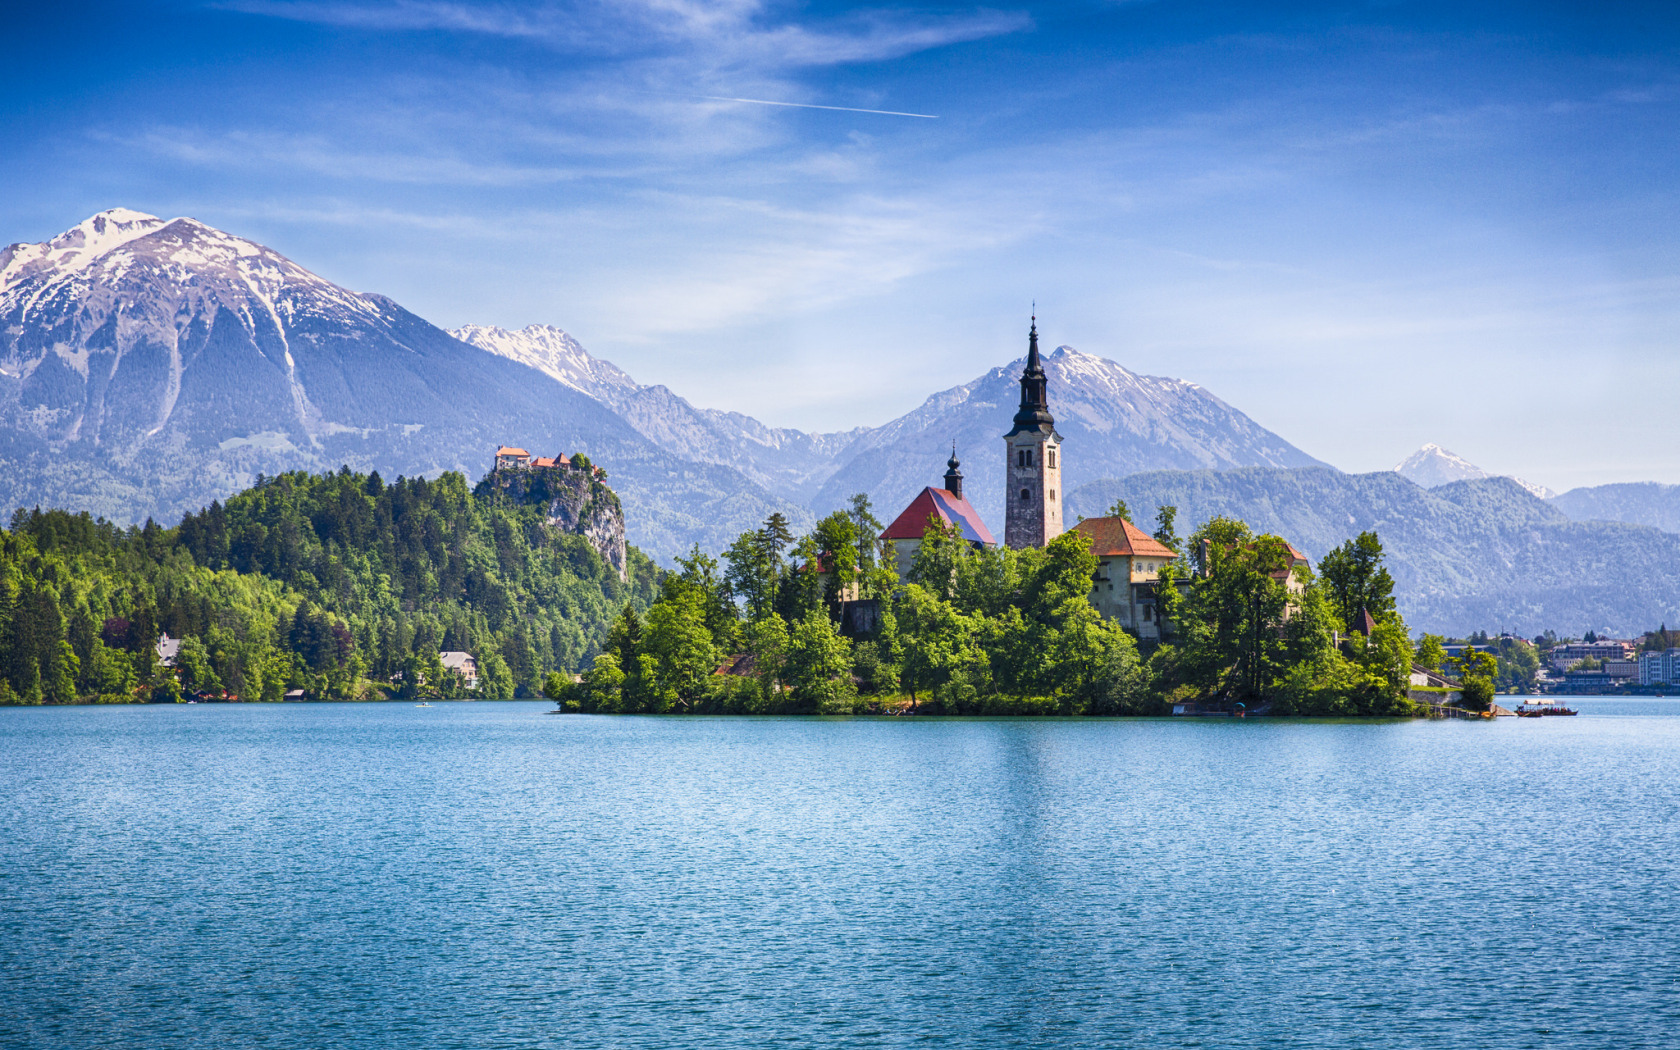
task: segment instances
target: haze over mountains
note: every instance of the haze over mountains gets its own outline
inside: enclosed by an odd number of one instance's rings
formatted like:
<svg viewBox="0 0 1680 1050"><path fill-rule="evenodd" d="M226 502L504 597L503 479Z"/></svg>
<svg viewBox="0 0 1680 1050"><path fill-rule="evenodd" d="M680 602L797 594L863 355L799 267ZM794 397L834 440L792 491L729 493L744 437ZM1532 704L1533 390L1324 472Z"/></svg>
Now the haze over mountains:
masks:
<svg viewBox="0 0 1680 1050"><path fill-rule="evenodd" d="M1434 443L1427 443L1409 457L1394 467L1394 471L1428 489L1458 481L1474 480L1496 476ZM1514 481L1539 498L1546 499L1554 497L1556 493L1545 487L1513 477Z"/></svg>
<svg viewBox="0 0 1680 1050"><path fill-rule="evenodd" d="M554 326L437 328L383 296L347 291L265 247L186 218L170 220L114 208L48 241L0 250L0 507L55 505L134 522L152 515L165 522L281 470L376 469L389 475L461 471L476 480L501 442L544 455L583 450L606 468L625 505L631 541L665 560L696 542L713 552L778 510L800 528L862 490L885 521L941 475L954 442L966 476L965 494L1001 533L1003 477L999 438L1017 402L1020 358L929 397L920 407L884 425L820 434L770 427L747 415L697 407L663 385L643 385ZM1573 490L1549 503L1433 445L1383 475L1343 476L1193 382L1135 374L1116 363L1063 345L1045 357L1053 408L1065 445L1069 516L1099 514L1120 494L1146 519L1157 501L1178 503L1185 532L1211 513L1234 513L1259 529L1280 531L1315 556L1362 528L1378 528L1394 555L1404 606L1420 625L1453 631L1496 626L1631 629L1671 615L1675 538L1656 529L1680 530L1680 486L1626 485ZM1647 526L1579 527L1567 518L1617 518Z"/></svg>

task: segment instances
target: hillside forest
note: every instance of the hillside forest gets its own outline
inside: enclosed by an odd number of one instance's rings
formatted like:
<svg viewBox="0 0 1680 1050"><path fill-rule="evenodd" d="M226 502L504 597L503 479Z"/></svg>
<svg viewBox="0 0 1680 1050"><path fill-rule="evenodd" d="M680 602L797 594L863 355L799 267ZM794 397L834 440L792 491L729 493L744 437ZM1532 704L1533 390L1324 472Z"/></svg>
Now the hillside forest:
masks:
<svg viewBox="0 0 1680 1050"><path fill-rule="evenodd" d="M441 649L476 655L485 698L535 696L548 672L581 666L623 608L645 608L656 596L656 569L632 547L623 580L586 539L546 525L541 505L518 505L490 490L475 496L459 473L385 481L344 469L334 474L281 474L164 529L153 521L125 529L83 513L20 510L0 538L0 703L172 700L194 693L273 701L296 689L312 700L404 698L430 692L459 696L465 684L439 664ZM159 666L156 642L162 632L180 640L176 673Z"/></svg>

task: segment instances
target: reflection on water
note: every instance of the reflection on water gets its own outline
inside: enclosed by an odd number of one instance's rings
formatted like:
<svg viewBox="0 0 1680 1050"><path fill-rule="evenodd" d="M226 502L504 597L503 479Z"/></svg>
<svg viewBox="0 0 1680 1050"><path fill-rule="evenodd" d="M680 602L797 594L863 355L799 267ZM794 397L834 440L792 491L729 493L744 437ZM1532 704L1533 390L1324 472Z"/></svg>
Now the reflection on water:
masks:
<svg viewBox="0 0 1680 1050"><path fill-rule="evenodd" d="M0 1045L54 1047L766 1046L1669 1046L1680 1023L1673 965L1680 924L1674 865L1680 838L1680 699L1570 698L1579 718L1450 722L893 720L547 717L537 704L345 705L0 710Z"/></svg>

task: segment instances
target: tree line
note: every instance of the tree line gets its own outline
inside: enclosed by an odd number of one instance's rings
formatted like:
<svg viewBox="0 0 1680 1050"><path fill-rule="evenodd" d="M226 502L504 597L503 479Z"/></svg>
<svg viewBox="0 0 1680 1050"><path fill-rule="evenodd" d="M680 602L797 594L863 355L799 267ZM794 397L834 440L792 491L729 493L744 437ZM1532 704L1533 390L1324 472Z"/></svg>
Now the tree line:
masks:
<svg viewBox="0 0 1680 1050"><path fill-rule="evenodd" d="M1186 557L1162 571L1157 600L1172 629L1165 643L1145 647L1089 601L1099 563L1083 533L1067 532L1040 550L975 546L934 518L902 579L867 498L861 494L796 540L779 514L738 537L718 559L695 548L660 580L658 597L647 610L625 609L581 682L553 675L544 690L566 710L583 712L848 713L895 711L953 714L1160 714L1187 700L1305 715L1400 715L1413 711L1407 696L1413 651L1376 534L1364 533L1325 556L1317 570L1297 565L1289 544L1226 517L1205 522L1182 545L1174 533L1175 511L1161 507L1155 536ZM868 605L861 630L854 603Z"/></svg>
<svg viewBox="0 0 1680 1050"><path fill-rule="evenodd" d="M169 700L194 692L273 701L296 689L313 699L354 699L461 693L465 684L440 666L440 649L475 654L485 697L537 696L549 672L579 668L593 656L621 609L648 606L657 594L657 569L632 547L624 580L585 539L546 525L542 506L471 491L461 474L395 480L343 470L322 475L288 472L165 528L152 521L127 529L89 515L38 509L16 513L0 541L0 703ZM156 643L163 632L181 640L174 671L159 666Z"/></svg>

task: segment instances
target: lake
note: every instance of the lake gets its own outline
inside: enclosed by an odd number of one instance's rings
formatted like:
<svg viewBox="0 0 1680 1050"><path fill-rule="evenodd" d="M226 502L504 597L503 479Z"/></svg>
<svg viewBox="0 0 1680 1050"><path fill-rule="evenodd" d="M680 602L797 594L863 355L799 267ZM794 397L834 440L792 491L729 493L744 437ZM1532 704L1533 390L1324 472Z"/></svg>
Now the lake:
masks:
<svg viewBox="0 0 1680 1050"><path fill-rule="evenodd" d="M1569 700L1581 717L1477 722L816 719L549 716L539 703L0 708L0 1044L9 1047L1109 1047L1674 1047L1680 1034L1680 700Z"/></svg>

